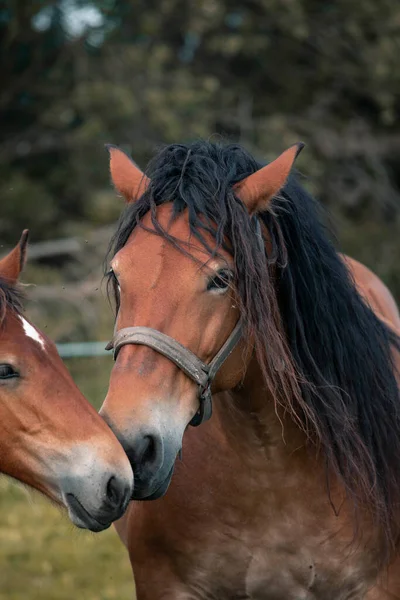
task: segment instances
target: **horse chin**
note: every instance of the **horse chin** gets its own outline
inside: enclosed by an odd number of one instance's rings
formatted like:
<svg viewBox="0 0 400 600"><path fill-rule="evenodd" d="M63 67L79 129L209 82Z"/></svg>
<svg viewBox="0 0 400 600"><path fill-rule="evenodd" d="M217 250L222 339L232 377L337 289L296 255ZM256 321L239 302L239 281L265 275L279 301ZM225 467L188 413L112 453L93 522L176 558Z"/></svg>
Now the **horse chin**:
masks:
<svg viewBox="0 0 400 600"><path fill-rule="evenodd" d="M170 484L174 469L175 463L174 463L166 478L152 491L148 494L135 486L132 497L132 500L147 501L151 500L155 500L164 496L167 491Z"/></svg>
<svg viewBox="0 0 400 600"><path fill-rule="evenodd" d="M89 513L77 498L72 494L68 493L65 497L65 504L68 510L69 516L72 522L79 528L89 530L96 533L109 528L111 524L111 521L105 522L100 521Z"/></svg>

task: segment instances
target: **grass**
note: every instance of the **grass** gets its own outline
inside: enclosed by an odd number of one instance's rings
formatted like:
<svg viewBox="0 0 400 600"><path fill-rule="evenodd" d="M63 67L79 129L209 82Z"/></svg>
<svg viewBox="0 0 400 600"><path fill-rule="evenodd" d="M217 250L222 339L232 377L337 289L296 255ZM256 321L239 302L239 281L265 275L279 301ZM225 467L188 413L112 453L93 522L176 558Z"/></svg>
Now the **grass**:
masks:
<svg viewBox="0 0 400 600"><path fill-rule="evenodd" d="M36 493L27 490L3 476L0 480L0 600L70 600L74 598L81 600L131 600L134 596L134 585L127 553L113 528L99 534L79 530L71 524L66 514ZM101 404L106 392L111 364L110 358L92 358L67 361L67 365L86 397L98 408Z"/></svg>

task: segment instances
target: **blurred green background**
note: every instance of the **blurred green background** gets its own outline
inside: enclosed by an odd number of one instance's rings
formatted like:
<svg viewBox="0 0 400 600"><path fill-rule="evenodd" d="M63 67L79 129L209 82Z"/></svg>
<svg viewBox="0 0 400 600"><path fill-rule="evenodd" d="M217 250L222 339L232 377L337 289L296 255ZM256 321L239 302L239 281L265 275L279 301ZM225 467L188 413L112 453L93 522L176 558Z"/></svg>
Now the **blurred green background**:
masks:
<svg viewBox="0 0 400 600"><path fill-rule="evenodd" d="M300 138L308 145L297 162L307 187L330 209L341 248L376 271L400 299L400 34L400 3L396 0L201 0L55 0L6 0L0 3L0 253L15 244L25 226L31 230L30 260L24 276L27 287L29 316L58 342L105 340L112 334L112 320L101 279L106 248L122 206L110 187L105 142L123 146L142 168L159 144L211 137L239 141L261 159L269 160ZM66 519L39 497L30 503L25 492L3 479L0 486L0 598L81 599L132 598L132 583L126 554L112 530L96 536L73 530ZM92 402L99 406L106 392L110 359L66 361L76 380Z"/></svg>

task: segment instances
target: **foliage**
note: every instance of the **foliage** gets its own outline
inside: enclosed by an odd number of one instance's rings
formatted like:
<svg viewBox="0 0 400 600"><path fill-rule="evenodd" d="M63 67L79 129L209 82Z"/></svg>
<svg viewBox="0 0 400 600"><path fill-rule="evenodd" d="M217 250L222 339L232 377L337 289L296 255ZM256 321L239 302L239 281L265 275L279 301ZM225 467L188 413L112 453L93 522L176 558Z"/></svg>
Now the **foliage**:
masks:
<svg viewBox="0 0 400 600"><path fill-rule="evenodd" d="M399 255L400 155L400 72L396 63L400 48L400 6L396 0L331 0L323 3L312 0L205 0L199 4L182 0L80 0L37 1L9 0L0 10L0 58L5 67L0 94L0 192L2 200L0 235L6 244L14 241L22 226L30 225L35 240L56 237L114 220L119 208L110 191L104 141L124 145L141 165L145 163L157 144L219 134L241 141L258 156L270 158L300 137L309 145L298 165L308 177L307 185L330 208L346 233L344 247L359 252L370 244L368 232L373 226L381 232L368 262L400 293L394 255ZM390 238L393 258L381 249Z"/></svg>

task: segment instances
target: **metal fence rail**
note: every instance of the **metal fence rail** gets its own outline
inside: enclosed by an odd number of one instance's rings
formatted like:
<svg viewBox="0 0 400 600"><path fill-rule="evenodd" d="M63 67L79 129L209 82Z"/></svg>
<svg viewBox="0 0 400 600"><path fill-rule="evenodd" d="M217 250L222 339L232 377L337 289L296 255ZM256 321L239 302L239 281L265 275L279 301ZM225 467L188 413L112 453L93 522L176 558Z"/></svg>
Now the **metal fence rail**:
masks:
<svg viewBox="0 0 400 600"><path fill-rule="evenodd" d="M59 353L62 358L78 358L91 357L108 356L112 357L112 353L104 349L107 343L106 341L103 342L85 342L63 343L57 344L57 348Z"/></svg>

